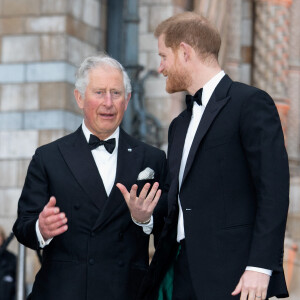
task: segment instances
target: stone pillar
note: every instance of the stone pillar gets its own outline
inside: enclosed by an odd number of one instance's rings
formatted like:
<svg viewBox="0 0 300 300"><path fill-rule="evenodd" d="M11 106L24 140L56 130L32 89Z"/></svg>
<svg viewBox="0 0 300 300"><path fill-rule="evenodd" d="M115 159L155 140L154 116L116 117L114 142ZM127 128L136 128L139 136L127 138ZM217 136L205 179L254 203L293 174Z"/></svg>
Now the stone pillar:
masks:
<svg viewBox="0 0 300 300"><path fill-rule="evenodd" d="M24 181L29 161L37 147L58 138L75 129L81 124L82 116L78 109L73 96L75 70L83 57L105 49L106 13L106 0L0 0L0 224L4 225L7 232L11 230L17 211L17 204ZM33 280L37 267L35 254L29 251L27 267L27 279ZM10 247L15 253L17 249L15 239Z"/></svg>
<svg viewBox="0 0 300 300"><path fill-rule="evenodd" d="M287 113L290 103L287 91L287 83L289 51L289 19L290 15L289 8L293 0L255 0L255 10L257 19L255 21L255 26L254 45L255 49L254 56L254 64L253 81L254 85L268 92L273 98L277 106L283 126L284 132L286 132Z"/></svg>

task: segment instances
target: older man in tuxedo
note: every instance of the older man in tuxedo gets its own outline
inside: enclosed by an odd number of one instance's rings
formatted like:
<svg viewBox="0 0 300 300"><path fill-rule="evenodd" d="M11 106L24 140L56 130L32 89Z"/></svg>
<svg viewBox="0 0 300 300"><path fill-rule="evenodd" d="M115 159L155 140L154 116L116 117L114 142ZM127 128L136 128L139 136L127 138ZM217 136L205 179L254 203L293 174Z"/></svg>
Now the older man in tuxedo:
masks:
<svg viewBox="0 0 300 300"><path fill-rule="evenodd" d="M85 58L77 73L76 88L74 93L78 106L83 111L84 119L81 126L73 133L37 149L29 166L23 190L18 204L18 217L14 225L13 230L19 242L33 249L43 248L43 260L41 268L36 277L30 299L93 300L97 299L112 300L131 300L135 298L138 287L148 267L149 259L148 253L149 237L154 222L153 234L158 234L164 210L163 201L156 205L161 193L165 167L165 152L136 140L119 127L131 96L131 85L127 74L119 62L105 55ZM129 189L133 184L135 191L140 188L140 197L136 199L144 210L152 210L156 206L154 214L149 220L139 220L139 215L131 215L116 184L119 180Z"/></svg>
<svg viewBox="0 0 300 300"><path fill-rule="evenodd" d="M289 177L288 160L280 120L274 102L266 92L241 83L232 81L221 69L218 63L218 54L221 42L219 33L206 19L194 13L187 12L172 17L158 25L155 34L158 39L158 48L161 59L159 70L166 78L166 89L169 93L187 91L187 109L172 121L169 130L168 161L170 180L170 188L168 197L169 214L146 279L142 289L140 299L162 299L185 300L225 300L236 299L261 300L273 296L288 297L282 265L284 237L289 199ZM167 269L174 266L174 280L164 276L173 274ZM159 287L160 282L169 283L167 288ZM131 197L124 192L128 202Z"/></svg>

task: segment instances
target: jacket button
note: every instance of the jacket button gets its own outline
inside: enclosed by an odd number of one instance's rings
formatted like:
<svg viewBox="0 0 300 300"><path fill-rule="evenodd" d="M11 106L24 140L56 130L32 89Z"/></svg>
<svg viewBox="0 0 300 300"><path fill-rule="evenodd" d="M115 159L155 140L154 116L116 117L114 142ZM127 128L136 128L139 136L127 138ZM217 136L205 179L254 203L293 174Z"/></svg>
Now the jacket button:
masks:
<svg viewBox="0 0 300 300"><path fill-rule="evenodd" d="M78 210L80 207L80 205L79 204L75 204L74 207L74 209Z"/></svg>
<svg viewBox="0 0 300 300"><path fill-rule="evenodd" d="M120 232L119 235L119 239L122 240L123 238L123 232Z"/></svg>
<svg viewBox="0 0 300 300"><path fill-rule="evenodd" d="M90 265L94 265L95 262L93 258L91 258L90 260L89 258L89 263Z"/></svg>
<svg viewBox="0 0 300 300"><path fill-rule="evenodd" d="M96 236L95 235L94 231L93 233L92 231L90 235L92 236L90 237L92 237Z"/></svg>
<svg viewBox="0 0 300 300"><path fill-rule="evenodd" d="M120 260L118 263L119 267L123 267L124 266L124 262Z"/></svg>

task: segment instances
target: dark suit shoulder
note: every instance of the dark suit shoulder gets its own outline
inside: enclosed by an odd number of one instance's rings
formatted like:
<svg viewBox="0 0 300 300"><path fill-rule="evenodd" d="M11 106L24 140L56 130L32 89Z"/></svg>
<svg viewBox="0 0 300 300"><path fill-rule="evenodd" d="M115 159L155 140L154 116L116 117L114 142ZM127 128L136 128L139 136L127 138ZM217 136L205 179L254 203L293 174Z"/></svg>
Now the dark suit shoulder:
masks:
<svg viewBox="0 0 300 300"><path fill-rule="evenodd" d="M234 81L231 85L229 91L229 95L236 94L240 95L238 96L243 96L243 95L248 97L257 94L267 94L266 92L256 87L240 82Z"/></svg>

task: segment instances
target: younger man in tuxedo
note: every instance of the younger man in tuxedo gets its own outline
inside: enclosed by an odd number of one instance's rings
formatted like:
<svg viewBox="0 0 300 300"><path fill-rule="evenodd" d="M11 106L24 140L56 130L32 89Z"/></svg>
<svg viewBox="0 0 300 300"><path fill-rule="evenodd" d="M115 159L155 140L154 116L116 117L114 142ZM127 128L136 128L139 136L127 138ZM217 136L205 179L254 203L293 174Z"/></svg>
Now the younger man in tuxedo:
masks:
<svg viewBox="0 0 300 300"><path fill-rule="evenodd" d="M221 42L220 34L206 19L194 13L188 12L171 17L159 24L155 32L158 42L158 48L161 61L158 71L166 77L166 89L169 93L187 91L187 109L172 121L169 130L168 159L170 186L168 195L169 213L139 299L163 299L184 300L225 300L236 299L261 300L273 296L288 297L282 266L284 237L289 199L289 177L288 160L280 120L274 103L268 94L261 90L238 82L233 82L221 69L218 62L218 54ZM168 269L174 263L174 279L167 289L159 288ZM127 202L132 202L130 195L122 190ZM144 217L140 215L140 220L147 220L149 212ZM135 205L131 206L132 214L136 209Z"/></svg>
<svg viewBox="0 0 300 300"><path fill-rule="evenodd" d="M89 300L102 299L107 300L134 299L139 285L148 267L149 258L148 254L149 236L154 221L153 234L159 233L165 203L160 202L151 218L140 223L138 216L131 216L116 183L120 181L129 189L132 185L142 187L139 200L143 210L148 209L153 210L162 192L158 188L163 186L165 163L165 156L164 152L137 140L128 135L119 127L131 96L131 85L127 74L118 61L104 55L85 58L77 73L76 88L74 93L78 106L83 111L84 119L81 126L73 133L69 135L37 149L29 166L23 190L18 204L18 217L14 225L13 230L19 242L33 249L43 248L43 260L41 268L36 277L30 299L59 300ZM153 187L149 193L151 183Z"/></svg>

